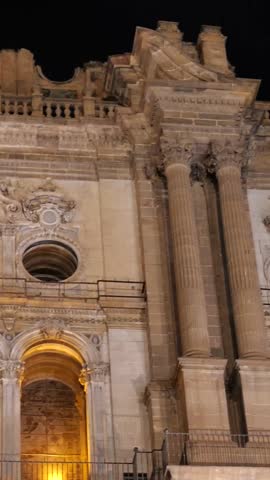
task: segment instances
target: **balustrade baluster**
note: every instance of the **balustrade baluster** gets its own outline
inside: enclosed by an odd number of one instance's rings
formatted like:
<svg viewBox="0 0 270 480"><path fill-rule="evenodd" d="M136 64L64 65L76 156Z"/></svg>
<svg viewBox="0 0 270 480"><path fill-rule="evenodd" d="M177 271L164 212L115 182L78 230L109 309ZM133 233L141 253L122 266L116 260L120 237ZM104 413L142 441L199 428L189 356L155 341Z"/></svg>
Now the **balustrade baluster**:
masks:
<svg viewBox="0 0 270 480"><path fill-rule="evenodd" d="M52 116L52 104L51 102L47 102L47 118L51 118Z"/></svg>
<svg viewBox="0 0 270 480"><path fill-rule="evenodd" d="M75 104L74 107L73 114L73 118L79 118L80 116L79 106Z"/></svg>
<svg viewBox="0 0 270 480"><path fill-rule="evenodd" d="M108 112L108 116L111 120L112 119L114 118L115 110L114 106L112 104L110 107L109 105Z"/></svg>
<svg viewBox="0 0 270 480"><path fill-rule="evenodd" d="M61 117L61 108L60 104L55 104L55 117L57 118Z"/></svg>

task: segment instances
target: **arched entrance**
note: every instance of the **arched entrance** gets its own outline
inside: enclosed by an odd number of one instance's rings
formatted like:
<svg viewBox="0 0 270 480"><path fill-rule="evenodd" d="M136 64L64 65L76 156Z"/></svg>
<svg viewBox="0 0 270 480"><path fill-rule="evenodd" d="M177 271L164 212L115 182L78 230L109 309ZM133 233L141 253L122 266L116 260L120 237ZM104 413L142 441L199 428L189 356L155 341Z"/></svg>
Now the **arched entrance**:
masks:
<svg viewBox="0 0 270 480"><path fill-rule="evenodd" d="M39 461L87 461L85 393L82 386L79 382L81 367L80 359L77 353L54 342L47 341L32 347L25 352L23 359L25 363L21 400L21 454L23 459Z"/></svg>
<svg viewBox="0 0 270 480"><path fill-rule="evenodd" d="M114 461L114 443L112 419L110 376L107 349L96 349L94 344L85 336L67 329L61 321L49 320L18 335L9 349L3 351L3 357L0 361L1 375L1 388L0 395L2 406L0 414L0 450L4 459L20 460L21 455L29 456L64 455L68 450L68 455L76 455L82 460L98 462ZM63 413L60 406L52 421L48 416L51 410L50 397L54 395L52 391L57 388L63 392L53 399L54 404L60 403L64 410L64 403L68 404L73 412L73 417L78 418L80 426L76 434L79 439L79 448L74 448L68 440L70 432L66 429L61 433L65 436L66 442L57 442L58 448L54 450L52 437L46 437L43 430L54 423L60 428L59 416ZM48 403L42 411L38 410L38 418L34 418L33 410L38 407L38 396ZM72 430L70 421L67 426ZM40 434L43 438L33 437Z"/></svg>

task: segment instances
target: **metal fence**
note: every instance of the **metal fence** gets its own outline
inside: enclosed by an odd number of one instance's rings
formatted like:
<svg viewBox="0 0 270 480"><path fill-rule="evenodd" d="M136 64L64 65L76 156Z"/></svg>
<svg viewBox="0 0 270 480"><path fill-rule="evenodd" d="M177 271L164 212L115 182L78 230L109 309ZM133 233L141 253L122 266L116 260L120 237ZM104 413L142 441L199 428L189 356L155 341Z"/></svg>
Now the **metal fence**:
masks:
<svg viewBox="0 0 270 480"><path fill-rule="evenodd" d="M270 466L270 433L255 432L249 435L231 434L226 431L196 431L189 433L176 433L166 432L162 449L163 469L167 465L205 465L228 466Z"/></svg>
<svg viewBox="0 0 270 480"><path fill-rule="evenodd" d="M20 296L31 298L48 298L57 300L70 299L68 300L95 301L102 301L111 300L111 302L118 300L125 300L130 302L145 301L145 283L139 281L105 280L101 279L95 282L51 282L33 281L23 278L0 277L0 292L7 295Z"/></svg>
<svg viewBox="0 0 270 480"><path fill-rule="evenodd" d="M133 462L129 463L116 463L78 462L45 462L18 460L19 461L9 460L0 460L0 479L3 480L89 480L137 480L134 474L134 466Z"/></svg>
<svg viewBox="0 0 270 480"><path fill-rule="evenodd" d="M66 461L55 459L51 461L46 461L7 457L0 459L0 480L162 480L167 466L172 465L227 466L247 466L270 467L270 432L253 432L249 435L231 434L227 431L194 431L187 433L174 433L166 431L162 448L149 451L141 451L136 448L131 462L94 462Z"/></svg>

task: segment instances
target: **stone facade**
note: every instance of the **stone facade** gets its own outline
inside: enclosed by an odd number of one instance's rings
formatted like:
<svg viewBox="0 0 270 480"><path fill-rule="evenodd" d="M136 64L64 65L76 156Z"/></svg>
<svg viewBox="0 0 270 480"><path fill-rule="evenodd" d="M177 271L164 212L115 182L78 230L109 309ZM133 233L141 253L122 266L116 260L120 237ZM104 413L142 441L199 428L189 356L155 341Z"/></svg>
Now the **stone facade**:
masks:
<svg viewBox="0 0 270 480"><path fill-rule="evenodd" d="M270 432L270 402L269 398L270 232L269 103L255 101L260 81L236 78L226 56L225 38L218 27L203 26L196 46L184 42L182 33L175 22L159 22L157 30L137 27L132 54L110 56L107 63L90 62L77 70L70 81L61 83L48 80L27 49L0 52L0 231L0 288L1 452L7 459L38 455L94 461L130 461L133 446L145 450L160 448L164 430L194 435L198 432L224 432L251 436ZM218 467L205 467L201 478L242 478L246 469L220 471ZM173 467L168 467L166 475L190 479L199 478L195 467ZM254 467L246 478L267 478L267 472Z"/></svg>

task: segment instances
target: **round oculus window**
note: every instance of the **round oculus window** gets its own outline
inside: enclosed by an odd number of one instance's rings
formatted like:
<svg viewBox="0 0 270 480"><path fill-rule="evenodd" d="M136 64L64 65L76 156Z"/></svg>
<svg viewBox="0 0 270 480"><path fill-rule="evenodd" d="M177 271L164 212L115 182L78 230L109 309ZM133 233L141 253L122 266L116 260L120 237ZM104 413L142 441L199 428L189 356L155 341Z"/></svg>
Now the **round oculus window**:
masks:
<svg viewBox="0 0 270 480"><path fill-rule="evenodd" d="M78 263L78 257L72 248L63 243L56 241L45 240L31 244L24 252L22 261L24 266L28 273L40 281L47 282L59 282L67 279L72 276L77 269Z"/></svg>

